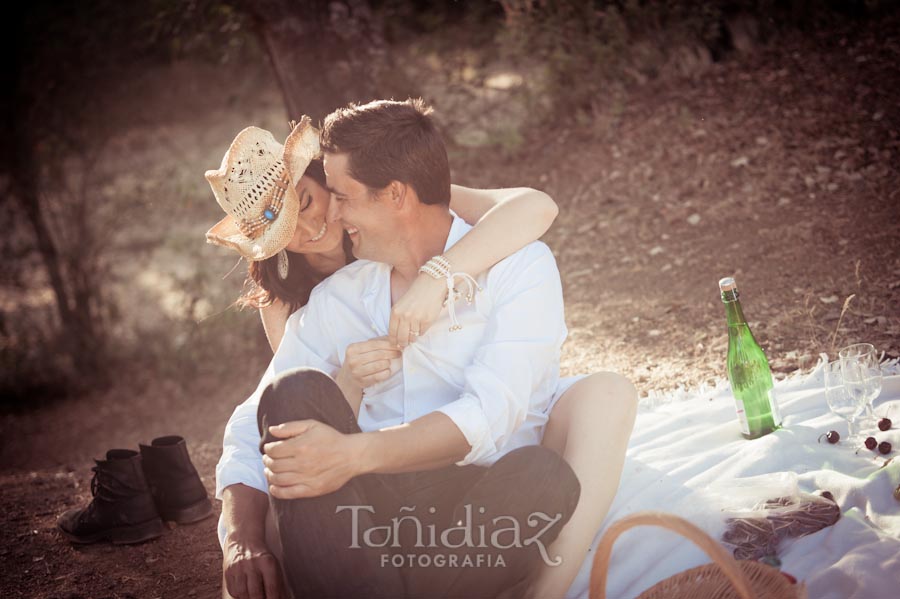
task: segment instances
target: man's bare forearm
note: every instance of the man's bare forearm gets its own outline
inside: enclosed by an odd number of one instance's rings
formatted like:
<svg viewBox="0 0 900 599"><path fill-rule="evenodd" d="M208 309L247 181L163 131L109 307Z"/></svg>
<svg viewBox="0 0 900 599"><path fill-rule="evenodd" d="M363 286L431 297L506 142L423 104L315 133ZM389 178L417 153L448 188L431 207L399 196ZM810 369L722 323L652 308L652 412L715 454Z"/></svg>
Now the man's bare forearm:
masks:
<svg viewBox="0 0 900 599"><path fill-rule="evenodd" d="M225 488L222 493L223 500L222 513L225 526L229 536L247 542L265 542L265 520L268 508L268 496L264 493L253 488L242 484L233 484Z"/></svg>
<svg viewBox="0 0 900 599"><path fill-rule="evenodd" d="M435 469L451 465L463 459L469 452L471 448L464 435L449 417L441 412L432 412L412 422L372 432L358 433L365 444L363 472L394 473Z"/></svg>

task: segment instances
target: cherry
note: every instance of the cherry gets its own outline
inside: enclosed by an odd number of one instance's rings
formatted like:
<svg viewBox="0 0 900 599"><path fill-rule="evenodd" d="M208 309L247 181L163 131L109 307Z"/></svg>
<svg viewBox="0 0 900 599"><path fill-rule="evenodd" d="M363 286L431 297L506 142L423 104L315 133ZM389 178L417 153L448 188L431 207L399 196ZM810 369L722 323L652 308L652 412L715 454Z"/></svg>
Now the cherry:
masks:
<svg viewBox="0 0 900 599"><path fill-rule="evenodd" d="M880 453L885 455L891 452L892 448L891 444L889 442L885 441L881 442L878 446L878 450Z"/></svg>
<svg viewBox="0 0 900 599"><path fill-rule="evenodd" d="M864 443L865 443L866 448L870 450L875 450L878 444L877 440L873 437L872 438L871 436L866 438Z"/></svg>
<svg viewBox="0 0 900 599"><path fill-rule="evenodd" d="M837 443L840 439L840 436L838 432L833 430L831 430L819 436L818 440L819 444L821 442L821 438L824 436L828 442L828 443L833 444Z"/></svg>
<svg viewBox="0 0 900 599"><path fill-rule="evenodd" d="M893 491L893 495L896 500L899 501L900 501L900 485L898 485L896 489Z"/></svg>
<svg viewBox="0 0 900 599"><path fill-rule="evenodd" d="M881 418L878 423L878 428L882 431L887 431L891 429L892 425L892 421L888 418Z"/></svg>
<svg viewBox="0 0 900 599"><path fill-rule="evenodd" d="M821 492L821 496L826 499L831 500L829 501L835 502L835 500L833 494L829 491L826 490Z"/></svg>

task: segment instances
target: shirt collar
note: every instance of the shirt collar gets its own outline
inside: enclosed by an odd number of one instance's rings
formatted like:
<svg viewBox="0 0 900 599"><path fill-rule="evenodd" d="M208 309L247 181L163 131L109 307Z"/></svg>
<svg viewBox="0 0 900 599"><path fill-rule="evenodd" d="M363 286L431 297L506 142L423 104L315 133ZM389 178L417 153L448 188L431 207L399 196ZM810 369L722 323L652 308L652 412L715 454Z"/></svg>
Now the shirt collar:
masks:
<svg viewBox="0 0 900 599"><path fill-rule="evenodd" d="M450 213L453 219L446 243L445 242L444 253L462 238L472 227L450 209Z"/></svg>
<svg viewBox="0 0 900 599"><path fill-rule="evenodd" d="M388 335L390 308L390 265L383 263L376 263L377 267L373 270L372 274L362 298L362 303L373 326L373 330L379 335ZM462 238L472 227L450 209L453 219L443 251L445 252Z"/></svg>

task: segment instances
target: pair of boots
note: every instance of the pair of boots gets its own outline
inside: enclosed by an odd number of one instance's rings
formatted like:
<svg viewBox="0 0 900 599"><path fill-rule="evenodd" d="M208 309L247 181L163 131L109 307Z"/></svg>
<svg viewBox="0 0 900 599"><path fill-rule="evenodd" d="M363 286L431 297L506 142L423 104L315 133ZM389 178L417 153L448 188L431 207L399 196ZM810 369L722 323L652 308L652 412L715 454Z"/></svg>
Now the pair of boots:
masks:
<svg viewBox="0 0 900 599"><path fill-rule="evenodd" d="M105 460L95 460L94 476L91 482L92 501L86 508L69 510L59 518L58 527L71 542L84 544L107 540L115 544L129 544L142 542L161 536L164 531L163 520L184 524L196 522L212 515L212 505L196 470L190 460L184 439L178 435L156 438L149 446L140 444L140 452L124 449L108 450Z"/></svg>

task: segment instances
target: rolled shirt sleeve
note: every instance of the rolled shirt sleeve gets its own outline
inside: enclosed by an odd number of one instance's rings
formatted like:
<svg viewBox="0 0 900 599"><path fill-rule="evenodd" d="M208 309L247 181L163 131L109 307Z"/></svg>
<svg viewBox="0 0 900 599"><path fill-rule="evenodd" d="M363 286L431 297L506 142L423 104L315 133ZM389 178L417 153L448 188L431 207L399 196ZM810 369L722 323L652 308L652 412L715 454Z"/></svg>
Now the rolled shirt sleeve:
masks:
<svg viewBox="0 0 900 599"><path fill-rule="evenodd" d="M259 384L253 394L235 409L226 425L223 441L223 453L216 467L216 498L221 499L223 490L232 484L242 484L266 493L268 488L259 447L260 438L257 422L257 411L261 394L268 384L276 375L289 369L303 366L317 368L334 377L340 366L335 353L321 350L333 347L324 313L326 297L314 292L307 306L297 311L289 317L282 340Z"/></svg>
<svg viewBox="0 0 900 599"><path fill-rule="evenodd" d="M271 380L273 367L271 363L257 390L246 400L237 406L226 424L223 440L223 453L216 466L216 498L221 500L223 489L234 484L243 484L265 493L268 493L268 485L264 475L264 468L259 451L259 436L257 424L257 410L261 388Z"/></svg>
<svg viewBox="0 0 900 599"><path fill-rule="evenodd" d="M453 420L471 446L471 450L457 465L473 464L486 466L494 462L511 436L524 422L534 399L549 401L558 381L560 352L567 333L565 323L561 281L554 257L545 244L536 242L493 267L484 286L494 302L483 338L464 374L465 387L459 399L437 409Z"/></svg>

